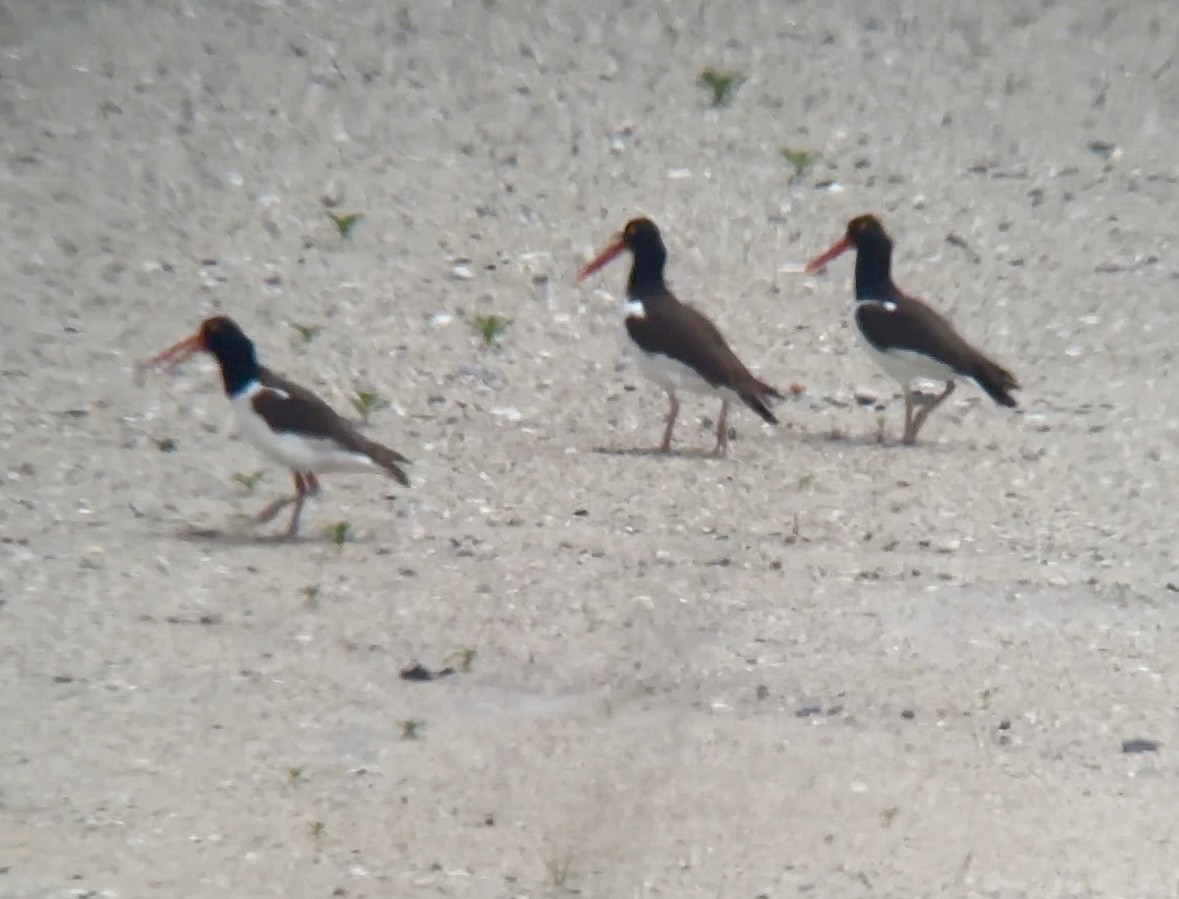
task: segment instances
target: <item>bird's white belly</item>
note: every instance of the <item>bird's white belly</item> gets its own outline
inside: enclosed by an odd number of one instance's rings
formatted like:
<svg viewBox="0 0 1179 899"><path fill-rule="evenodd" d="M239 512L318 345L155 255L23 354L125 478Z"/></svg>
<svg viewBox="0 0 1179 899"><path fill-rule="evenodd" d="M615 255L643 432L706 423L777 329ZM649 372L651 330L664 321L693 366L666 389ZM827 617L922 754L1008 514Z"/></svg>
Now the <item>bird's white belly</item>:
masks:
<svg viewBox="0 0 1179 899"><path fill-rule="evenodd" d="M631 356L636 360L637 366L644 376L671 392L686 391L707 395L723 395L733 393L731 391L711 385L690 367L665 355L645 352L627 337Z"/></svg>
<svg viewBox="0 0 1179 899"><path fill-rule="evenodd" d="M367 456L343 449L332 440L306 436L294 433L275 433L254 410L250 400L260 387L253 387L231 399L240 436L267 457L293 471L322 473L339 472L360 472L373 470L376 466Z"/></svg>
<svg viewBox="0 0 1179 899"><path fill-rule="evenodd" d="M868 341L858 326L853 315L853 329L867 353L882 370L905 387L914 381L936 382L942 384L960 377L951 367L923 354L907 350L896 350L882 351Z"/></svg>

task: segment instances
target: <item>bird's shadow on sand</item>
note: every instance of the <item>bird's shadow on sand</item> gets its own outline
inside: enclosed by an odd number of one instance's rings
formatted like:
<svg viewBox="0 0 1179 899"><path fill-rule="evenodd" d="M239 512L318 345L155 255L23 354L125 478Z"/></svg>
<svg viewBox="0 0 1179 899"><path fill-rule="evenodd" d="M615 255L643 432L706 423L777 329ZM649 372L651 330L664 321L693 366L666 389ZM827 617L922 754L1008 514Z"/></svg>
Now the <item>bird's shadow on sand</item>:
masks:
<svg viewBox="0 0 1179 899"><path fill-rule="evenodd" d="M673 449L665 452L657 448L643 447L629 448L598 446L591 448L591 452L596 454L621 457L633 457L638 458L645 457L675 459L715 460L724 460L728 457L716 455L713 451L699 450L685 450Z"/></svg>
<svg viewBox="0 0 1179 899"><path fill-rule="evenodd" d="M268 533L252 530L245 526L218 528L188 525L173 533L173 538L184 542L233 547L250 546L270 546L274 547L295 546L302 547L318 545L336 545L330 533L306 535L302 534L291 537L282 532ZM364 544L370 542L368 538L349 535L346 542L350 544Z"/></svg>
<svg viewBox="0 0 1179 899"><path fill-rule="evenodd" d="M952 446L935 442L924 442L920 440L914 444L906 444L898 437L871 432L855 433L833 432L800 434L798 439L811 445L849 447L887 451L952 451Z"/></svg>

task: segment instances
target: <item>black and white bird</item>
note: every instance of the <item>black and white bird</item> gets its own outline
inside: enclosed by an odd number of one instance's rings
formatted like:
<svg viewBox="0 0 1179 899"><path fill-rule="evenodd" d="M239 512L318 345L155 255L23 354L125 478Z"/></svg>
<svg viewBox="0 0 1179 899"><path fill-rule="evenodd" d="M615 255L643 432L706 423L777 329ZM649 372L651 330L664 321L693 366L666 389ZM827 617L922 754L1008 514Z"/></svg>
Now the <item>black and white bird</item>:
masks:
<svg viewBox="0 0 1179 899"><path fill-rule="evenodd" d="M624 312L628 346L637 360L641 371L666 391L670 405L665 431L658 449L661 453L670 451L674 426L679 412L678 390L717 396L723 400L716 428L715 455L725 455L728 445L727 415L731 402L741 401L768 423L778 424L767 400L782 398L778 390L755 377L732 351L715 324L695 308L678 300L663 280L667 253L658 227L648 218L630 220L612 242L579 271L579 282L598 271L626 250L634 258L627 284Z"/></svg>
<svg viewBox="0 0 1179 899"><path fill-rule="evenodd" d="M892 241L877 218L867 213L851 220L843 237L806 265L806 274L815 274L848 249L856 249L853 316L856 328L873 360L888 374L901 384L905 400L905 424L902 443L912 445L929 415L951 395L959 378L972 380L996 402L1009 408L1018 405L1011 392L1019 387L1015 376L960 336L948 319L924 302L903 292L893 281L891 273ZM914 414L913 383L917 381L944 383L944 390Z"/></svg>
<svg viewBox="0 0 1179 899"><path fill-rule="evenodd" d="M199 351L209 352L219 364L225 391L232 405L241 437L270 459L292 470L296 494L272 502L257 515L259 522L271 521L287 504L295 506L287 531L289 538L296 535L305 498L319 491L318 475L332 472L384 473L407 487L410 483L402 467L410 461L397 452L366 437L309 390L294 383L258 364L254 344L231 318L220 316L206 319L196 333L178 342L144 364L148 367L171 370Z"/></svg>

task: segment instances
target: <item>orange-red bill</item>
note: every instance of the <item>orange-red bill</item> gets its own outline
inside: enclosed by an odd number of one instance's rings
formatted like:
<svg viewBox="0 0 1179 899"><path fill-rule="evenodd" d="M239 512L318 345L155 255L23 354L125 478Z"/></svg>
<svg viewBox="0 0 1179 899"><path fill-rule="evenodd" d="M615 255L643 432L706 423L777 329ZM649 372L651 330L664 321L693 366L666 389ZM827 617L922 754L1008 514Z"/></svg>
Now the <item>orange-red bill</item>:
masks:
<svg viewBox="0 0 1179 899"><path fill-rule="evenodd" d="M826 265L834 259L854 246L850 238L845 235L827 250L807 263L805 270L806 275L812 275L824 269Z"/></svg>
<svg viewBox="0 0 1179 899"><path fill-rule="evenodd" d="M577 280L580 282L598 271L623 252L627 248L625 243L621 238L617 238L592 260L583 267L579 272Z"/></svg>
<svg viewBox="0 0 1179 899"><path fill-rule="evenodd" d="M200 331L183 339L152 358L142 363L142 368L155 369L169 371L204 349L204 343Z"/></svg>

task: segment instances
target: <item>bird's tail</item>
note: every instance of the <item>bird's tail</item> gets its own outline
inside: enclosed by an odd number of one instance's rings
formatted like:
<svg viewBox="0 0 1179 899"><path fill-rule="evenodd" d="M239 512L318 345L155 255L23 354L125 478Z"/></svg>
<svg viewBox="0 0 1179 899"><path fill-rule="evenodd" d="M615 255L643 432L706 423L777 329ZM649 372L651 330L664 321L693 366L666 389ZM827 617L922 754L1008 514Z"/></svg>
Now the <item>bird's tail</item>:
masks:
<svg viewBox="0 0 1179 899"><path fill-rule="evenodd" d="M984 357L976 363L972 376L978 385L997 403L1009 408L1017 406L1017 401L1009 392L1020 388L1018 382L1014 375L1002 366Z"/></svg>
<svg viewBox="0 0 1179 899"><path fill-rule="evenodd" d="M739 394L742 400L766 422L772 424L777 424L778 420L770 409L766 400L771 399L783 399L782 394L772 386L751 376L748 384Z"/></svg>
<svg viewBox="0 0 1179 899"><path fill-rule="evenodd" d="M378 465L385 470L403 486L411 486L408 477L400 466L412 464L410 460L394 450L364 437L363 451Z"/></svg>

